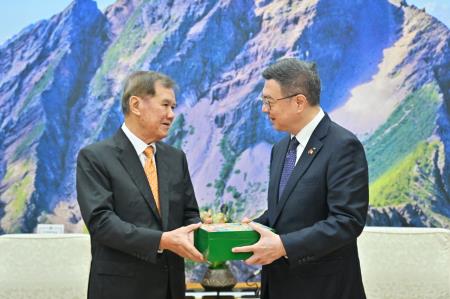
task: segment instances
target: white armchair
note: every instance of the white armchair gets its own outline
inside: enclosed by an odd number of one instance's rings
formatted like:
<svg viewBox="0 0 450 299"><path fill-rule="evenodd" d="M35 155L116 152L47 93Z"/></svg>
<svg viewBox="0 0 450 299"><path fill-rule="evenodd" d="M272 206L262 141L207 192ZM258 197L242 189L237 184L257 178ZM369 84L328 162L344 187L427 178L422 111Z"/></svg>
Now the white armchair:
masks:
<svg viewBox="0 0 450 299"><path fill-rule="evenodd" d="M359 253L361 264L363 281L368 299L450 299L450 230L435 228L406 228L384 227L366 227L358 240Z"/></svg>

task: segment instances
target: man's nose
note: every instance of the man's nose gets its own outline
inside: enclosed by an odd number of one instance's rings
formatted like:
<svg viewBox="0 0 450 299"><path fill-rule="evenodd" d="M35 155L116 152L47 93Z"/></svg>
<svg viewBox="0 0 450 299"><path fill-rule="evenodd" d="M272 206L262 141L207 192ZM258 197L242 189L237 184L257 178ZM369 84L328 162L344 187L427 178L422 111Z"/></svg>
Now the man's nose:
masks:
<svg viewBox="0 0 450 299"><path fill-rule="evenodd" d="M169 119L173 119L175 117L175 113L173 109L171 108L170 107L167 115L167 116Z"/></svg>

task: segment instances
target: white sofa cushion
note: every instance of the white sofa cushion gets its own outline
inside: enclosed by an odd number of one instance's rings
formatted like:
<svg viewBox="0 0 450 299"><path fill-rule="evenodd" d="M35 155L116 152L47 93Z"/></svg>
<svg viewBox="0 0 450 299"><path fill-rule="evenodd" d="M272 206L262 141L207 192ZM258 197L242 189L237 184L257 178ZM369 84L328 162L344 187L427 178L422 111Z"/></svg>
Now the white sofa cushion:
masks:
<svg viewBox="0 0 450 299"><path fill-rule="evenodd" d="M364 285L368 299L450 299L450 230L435 228L406 228L384 227L366 227L358 240L359 253Z"/></svg>
<svg viewBox="0 0 450 299"><path fill-rule="evenodd" d="M85 299L87 295L87 287L91 255L89 234L10 234L0 236L0 298L11 299L27 298L38 299L51 299L55 298L74 299Z"/></svg>

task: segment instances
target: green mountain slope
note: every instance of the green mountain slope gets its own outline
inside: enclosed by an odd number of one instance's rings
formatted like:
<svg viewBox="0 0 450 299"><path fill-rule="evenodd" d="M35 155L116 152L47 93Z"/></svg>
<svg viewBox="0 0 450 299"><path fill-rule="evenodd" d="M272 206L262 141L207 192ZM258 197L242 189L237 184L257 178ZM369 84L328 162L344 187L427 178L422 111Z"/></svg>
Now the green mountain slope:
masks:
<svg viewBox="0 0 450 299"><path fill-rule="evenodd" d="M423 222L429 226L446 227L450 227L449 211L442 207L448 206L449 199L449 195L442 187L443 183L442 179L445 174L443 167L445 160L444 148L443 143L437 140L420 142L415 149L402 160L394 165L386 172L370 185L370 203L373 208L381 210L381 213L392 213L395 208L398 217L407 225L411 225L410 220L420 218L425 219ZM417 215L414 218L409 215L413 209ZM389 211L382 209L389 207Z"/></svg>
<svg viewBox="0 0 450 299"><path fill-rule="evenodd" d="M427 84L405 98L384 124L379 128L375 132L364 144L369 164L369 174L371 183L375 181L395 164L404 159L411 151L415 149L420 142L427 139L431 135L436 125L437 110L441 103L442 99L435 84Z"/></svg>

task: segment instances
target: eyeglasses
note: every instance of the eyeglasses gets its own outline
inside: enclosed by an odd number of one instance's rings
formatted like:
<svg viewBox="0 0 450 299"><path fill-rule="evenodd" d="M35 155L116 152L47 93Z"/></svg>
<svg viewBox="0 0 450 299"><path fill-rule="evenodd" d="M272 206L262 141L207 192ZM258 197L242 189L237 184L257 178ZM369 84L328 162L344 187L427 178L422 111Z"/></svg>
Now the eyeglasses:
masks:
<svg viewBox="0 0 450 299"><path fill-rule="evenodd" d="M302 93L297 93L288 96L276 99L272 99L263 97L261 96L259 100L261 101L263 106L266 106L269 110L271 109L271 105L280 100L288 99L298 95Z"/></svg>

